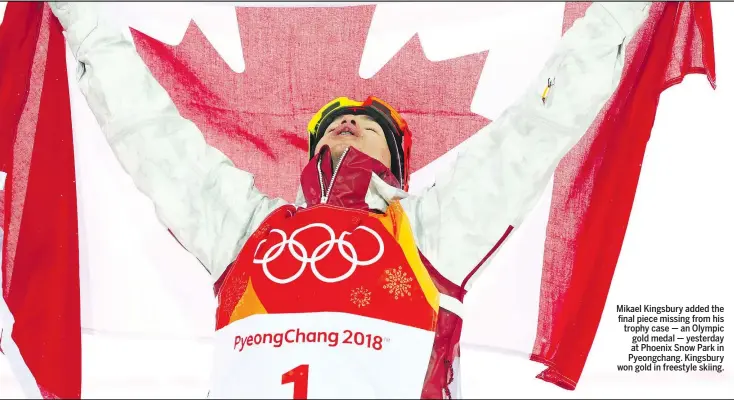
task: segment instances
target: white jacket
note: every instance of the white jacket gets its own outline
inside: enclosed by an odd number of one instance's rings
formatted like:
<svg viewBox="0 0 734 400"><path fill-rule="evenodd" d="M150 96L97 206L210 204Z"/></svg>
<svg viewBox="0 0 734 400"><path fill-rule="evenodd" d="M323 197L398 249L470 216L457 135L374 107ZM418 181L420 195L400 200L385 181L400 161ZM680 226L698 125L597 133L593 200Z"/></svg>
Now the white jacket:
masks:
<svg viewBox="0 0 734 400"><path fill-rule="evenodd" d="M650 2L642 3L595 3L566 33L539 75L529 83L527 90L493 122L477 133L472 146L459 155L455 165L438 176L435 185L418 196L410 196L374 176L366 201L373 207L384 209L390 200L399 198L410 219L418 247L440 273L454 283L468 289L470 274L487 263L486 256L510 227L517 227L533 207L548 183L559 161L583 135L617 88L624 62L625 48L647 16ZM187 250L194 254L216 279L236 257L247 239L271 211L285 204L285 200L269 198L255 188L252 174L239 169L217 149L207 145L201 132L193 123L180 115L170 98L139 57L132 43L119 32L100 22L93 3L51 3L53 11L66 31L67 40L79 64L78 83L119 161L141 191L154 202L157 215ZM540 100L549 78L555 81L546 104Z"/></svg>

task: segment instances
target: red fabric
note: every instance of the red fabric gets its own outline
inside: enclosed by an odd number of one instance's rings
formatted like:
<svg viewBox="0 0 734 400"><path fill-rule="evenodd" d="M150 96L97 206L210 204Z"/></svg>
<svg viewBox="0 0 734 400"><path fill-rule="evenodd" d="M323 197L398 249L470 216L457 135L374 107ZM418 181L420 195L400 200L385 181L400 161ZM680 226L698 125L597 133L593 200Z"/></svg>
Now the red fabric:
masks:
<svg viewBox="0 0 734 400"><path fill-rule="evenodd" d="M4 200L5 212L2 226L5 233L2 259L3 297L15 320L12 337L45 398L79 398L81 386L81 342L76 192L71 120L64 40L58 22L44 3L11 3L7 7L0 31L0 170L8 173Z"/></svg>
<svg viewBox="0 0 734 400"><path fill-rule="evenodd" d="M373 172L387 183L396 187L400 187L399 183L390 170L380 162L351 147L344 156L334 179L331 155L329 147L325 145L321 150L319 155L315 157L304 167L301 177L301 185L306 203L309 206L320 203L322 185L325 192L329 191L329 186L331 185L327 203L331 205L355 209L370 210L365 200ZM319 159L321 159L321 176L318 170Z"/></svg>
<svg viewBox="0 0 734 400"><path fill-rule="evenodd" d="M704 73L715 88L715 73L712 25L709 2L669 2L653 4L648 20L630 44L626 57L626 64L619 89L582 140L562 161L555 174L551 212L547 230L538 330L532 358L549 366L537 377L567 389L574 389L587 359L602 313L620 251L631 210L647 142L650 136L661 91L681 81L689 73ZM577 18L583 15L589 3L567 3L564 30Z"/></svg>
<svg viewBox="0 0 734 400"><path fill-rule="evenodd" d="M463 321L459 316L440 307L437 320L436 333L433 346L421 395L421 399L451 399L453 395L449 387L454 378L452 367L455 360L459 352L459 342Z"/></svg>

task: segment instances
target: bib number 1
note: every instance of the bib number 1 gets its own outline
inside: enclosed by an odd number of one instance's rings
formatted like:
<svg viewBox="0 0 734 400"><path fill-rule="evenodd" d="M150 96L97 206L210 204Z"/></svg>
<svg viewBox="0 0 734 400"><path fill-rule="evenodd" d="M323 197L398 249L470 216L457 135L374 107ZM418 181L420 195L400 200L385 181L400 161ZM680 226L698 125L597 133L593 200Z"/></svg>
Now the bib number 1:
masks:
<svg viewBox="0 0 734 400"><path fill-rule="evenodd" d="M282 385L293 383L293 399L307 399L308 387L308 382L309 364L302 364L286 372L282 376Z"/></svg>

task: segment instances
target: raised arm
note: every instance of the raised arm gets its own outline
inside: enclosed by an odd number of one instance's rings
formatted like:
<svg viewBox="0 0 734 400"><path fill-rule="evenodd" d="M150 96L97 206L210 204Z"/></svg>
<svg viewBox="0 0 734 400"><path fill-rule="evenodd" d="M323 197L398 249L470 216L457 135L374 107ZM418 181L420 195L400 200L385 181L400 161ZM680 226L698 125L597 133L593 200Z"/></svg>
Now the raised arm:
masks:
<svg viewBox="0 0 734 400"><path fill-rule="evenodd" d="M216 279L236 257L245 240L270 212L286 202L279 199L269 199L255 188L252 175L233 166L232 162L218 150L207 145L199 129L190 121L182 117L166 92L153 76L137 53L132 43L116 30L101 21L94 3L64 3L52 2L51 7L66 32L67 41L79 64L78 84L116 156L137 187L153 201L158 217L186 249L196 256Z"/></svg>
<svg viewBox="0 0 734 400"><path fill-rule="evenodd" d="M458 156L455 166L439 175L434 186L421 195L404 199L402 203L412 222L418 246L429 261L449 280L468 289L475 272L485 265L491 252L499 247L511 230L519 225L541 196L560 160L585 133L618 86L624 62L625 48L648 15L649 3L593 3L587 11L565 34L540 74L532 82L524 94L473 139L472 146ZM553 83L545 102L541 99L549 81Z"/></svg>

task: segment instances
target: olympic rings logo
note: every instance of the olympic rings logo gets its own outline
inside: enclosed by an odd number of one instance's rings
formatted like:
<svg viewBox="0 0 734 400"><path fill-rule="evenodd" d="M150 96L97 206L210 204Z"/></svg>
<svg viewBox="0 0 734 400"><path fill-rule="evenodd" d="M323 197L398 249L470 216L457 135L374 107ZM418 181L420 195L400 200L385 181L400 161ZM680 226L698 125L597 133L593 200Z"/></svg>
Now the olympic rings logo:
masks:
<svg viewBox="0 0 734 400"><path fill-rule="evenodd" d="M369 266L378 261L384 253L384 243L378 234L373 230L364 226L357 226L357 230L363 230L371 234L377 241L379 249L375 256L365 261L361 261L357 256L357 252L353 244L345 240L346 236L353 234L345 231L337 238L332 228L322 223L313 223L296 230L288 237L283 230L275 229L270 231L281 235L281 242L270 247L259 260L257 256L260 246L268 240L262 240L257 246L253 263L262 266L264 274L273 282L285 285L298 279L309 265L314 275L324 283L333 283L342 281L350 277L358 267ZM330 278L321 274L316 265L317 262L322 260L336 247L345 260L351 263L349 270L338 277ZM275 277L268 268L268 263L274 261L285 251L286 246L292 257L301 262L300 268L293 276L283 279ZM315 248L312 254L309 254L305 247L295 239L298 234L310 228L323 228L329 235L329 239Z"/></svg>

